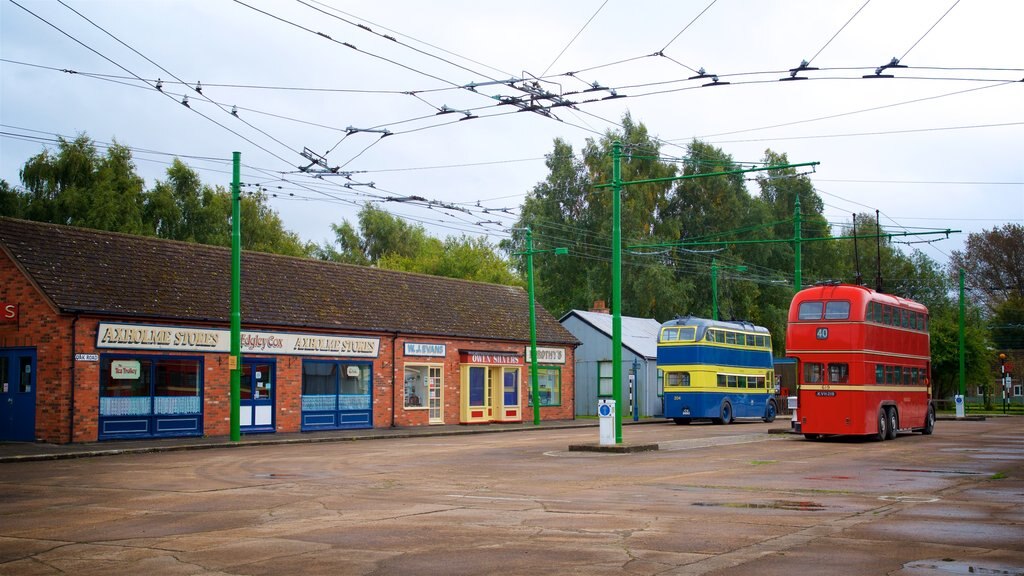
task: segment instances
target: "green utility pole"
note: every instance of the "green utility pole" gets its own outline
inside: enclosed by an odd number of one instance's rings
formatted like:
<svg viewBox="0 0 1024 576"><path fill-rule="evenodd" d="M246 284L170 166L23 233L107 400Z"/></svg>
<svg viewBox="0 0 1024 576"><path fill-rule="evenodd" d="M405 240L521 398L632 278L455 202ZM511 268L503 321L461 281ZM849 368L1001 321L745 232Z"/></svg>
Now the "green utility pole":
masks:
<svg viewBox="0 0 1024 576"><path fill-rule="evenodd" d="M622 370L621 359L622 355L621 286L621 217L620 212L622 184L621 177L621 141L615 140L613 146L612 187L613 191L612 276L612 327L613 331L612 348L613 372L613 396L616 403L615 412L615 444L622 444L622 423L624 412L624 399L622 395Z"/></svg>
<svg viewBox="0 0 1024 576"><path fill-rule="evenodd" d="M531 387L533 422L536 427L540 424L540 412L539 379L537 368L537 337L535 303L534 271L533 266L533 254L532 229L526 228L527 254L528 284L529 315L530 321Z"/></svg>
<svg viewBox="0 0 1024 576"><path fill-rule="evenodd" d="M568 253L568 248L556 248L552 250L533 250L532 229L525 227L527 251L514 254L527 256L528 296L530 331L531 393L532 398L533 422L535 426L540 424L540 405L538 363L535 293L533 255L538 253L553 252L557 255L564 255Z"/></svg>
<svg viewBox="0 0 1024 576"><path fill-rule="evenodd" d="M962 397L965 396L966 389L965 380L965 272L962 267L959 271L959 392Z"/></svg>
<svg viewBox="0 0 1024 576"><path fill-rule="evenodd" d="M229 360L230 376L230 440L236 442L240 440L240 391L241 369L240 336L241 328L240 295L241 257L240 238L240 152L233 152L232 209L232 258L231 325L231 347Z"/></svg>
<svg viewBox="0 0 1024 576"><path fill-rule="evenodd" d="M719 318L718 297L717 296L718 291L717 286L717 276L718 270L734 270L742 272L747 270L747 267L743 265L729 266L720 267L717 263L717 259L713 259L711 267L712 295L712 320L718 320Z"/></svg>
<svg viewBox="0 0 1024 576"><path fill-rule="evenodd" d="M799 195L795 197L794 212L794 235L793 239L794 247L794 291L799 292L802 288L802 221Z"/></svg>

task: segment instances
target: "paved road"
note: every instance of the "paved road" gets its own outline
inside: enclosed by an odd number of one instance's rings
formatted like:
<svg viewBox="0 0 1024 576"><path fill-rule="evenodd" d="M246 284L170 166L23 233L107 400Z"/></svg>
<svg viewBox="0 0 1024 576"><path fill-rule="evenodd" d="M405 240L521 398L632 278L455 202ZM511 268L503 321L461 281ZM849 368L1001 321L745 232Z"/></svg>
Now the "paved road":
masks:
<svg viewBox="0 0 1024 576"><path fill-rule="evenodd" d="M1024 417L1009 417L978 422L942 421L933 436L907 435L883 443L848 440L809 442L789 434L768 434L779 424L746 423L727 426L657 424L625 427L626 443L658 443L659 451L624 454L569 452L569 445L597 441L597 428L567 429L200 450L0 464L0 574L143 574L520 575L557 574L604 575L876 575L1024 574Z"/></svg>

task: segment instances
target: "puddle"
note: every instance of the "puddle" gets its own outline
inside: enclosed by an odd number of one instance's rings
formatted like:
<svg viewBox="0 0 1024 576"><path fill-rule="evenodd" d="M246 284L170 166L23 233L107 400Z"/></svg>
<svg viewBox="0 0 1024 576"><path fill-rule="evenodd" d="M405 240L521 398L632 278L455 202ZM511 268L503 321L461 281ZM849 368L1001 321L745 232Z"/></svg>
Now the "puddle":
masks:
<svg viewBox="0 0 1024 576"><path fill-rule="evenodd" d="M942 559L915 561L904 564L904 568L912 574L961 575L975 575L988 576L997 575L1024 576L1024 568L997 564L988 562L966 561L959 561L949 558Z"/></svg>
<svg viewBox="0 0 1024 576"><path fill-rule="evenodd" d="M745 509L771 509L801 511L818 511L826 509L819 503L807 501L790 501L778 500L770 503L736 503L732 502L710 503L704 503L700 502L692 504L695 506L710 507L721 507Z"/></svg>
<svg viewBox="0 0 1024 576"><path fill-rule="evenodd" d="M921 469L899 468L884 468L881 470L901 472L910 472L955 475L984 475L984 473L980 472L956 470L933 470Z"/></svg>
<svg viewBox="0 0 1024 576"><path fill-rule="evenodd" d="M940 497L918 496L898 496L885 495L877 498L881 500L909 503L927 503L939 501Z"/></svg>

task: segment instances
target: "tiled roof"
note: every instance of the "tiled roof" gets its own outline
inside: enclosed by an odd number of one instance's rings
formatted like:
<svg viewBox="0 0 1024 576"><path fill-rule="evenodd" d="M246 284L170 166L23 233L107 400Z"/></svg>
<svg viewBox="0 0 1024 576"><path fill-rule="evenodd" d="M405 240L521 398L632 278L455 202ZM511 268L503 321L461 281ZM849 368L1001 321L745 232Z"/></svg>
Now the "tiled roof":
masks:
<svg viewBox="0 0 1024 576"><path fill-rule="evenodd" d="M242 325L258 325L394 332L479 339L529 341L528 296L522 288L253 252L242 252ZM230 322L231 249L4 218L0 218L0 247L10 255L61 311L223 323ZM538 342L576 345L577 341L551 314L537 305Z"/></svg>

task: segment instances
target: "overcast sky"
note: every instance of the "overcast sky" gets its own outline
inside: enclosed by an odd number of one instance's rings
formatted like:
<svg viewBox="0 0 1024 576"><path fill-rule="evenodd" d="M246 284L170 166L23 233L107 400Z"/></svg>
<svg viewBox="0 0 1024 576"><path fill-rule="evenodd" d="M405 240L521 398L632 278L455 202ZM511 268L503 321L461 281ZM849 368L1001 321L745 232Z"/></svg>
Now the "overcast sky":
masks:
<svg viewBox="0 0 1024 576"><path fill-rule="evenodd" d="M812 177L832 222L849 221L851 213L880 211L888 229L951 228L965 232L919 249L942 263L972 233L1024 219L1024 2L1013 0L671 0L572 0L543 3L377 0L206 0L196 1L16 0L0 0L0 178L17 185L20 166L56 136L86 134L100 143L118 142L133 147L138 171L152 187L176 155L198 171L206 184L230 185L232 151L242 152L242 182L266 186L287 228L316 243L333 238L329 224L355 220L360 206L368 201L424 225L435 235L485 233L494 241L504 238L527 192L547 175L544 158L559 137L580 149L586 139L616 128L627 110L663 142L662 153L680 157L693 137L715 144L739 162L761 161L766 149L787 154L791 163L821 162ZM501 99L526 95L506 82L544 76L541 87L578 104L550 109L550 117L499 103ZM306 148L323 157L321 164L353 175L316 178L297 169L312 163L300 154ZM804 60L817 69L797 73L806 80L780 82ZM908 68L875 69L895 59ZM426 201L395 202L414 195ZM503 82L466 89L471 83Z"/></svg>

